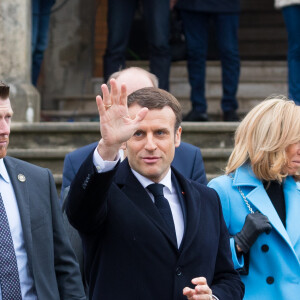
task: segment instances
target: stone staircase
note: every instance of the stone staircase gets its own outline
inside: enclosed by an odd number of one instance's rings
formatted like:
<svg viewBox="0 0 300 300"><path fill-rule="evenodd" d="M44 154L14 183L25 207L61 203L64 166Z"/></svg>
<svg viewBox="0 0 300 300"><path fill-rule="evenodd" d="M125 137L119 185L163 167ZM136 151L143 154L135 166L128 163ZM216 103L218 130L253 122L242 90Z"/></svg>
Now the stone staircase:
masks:
<svg viewBox="0 0 300 300"><path fill-rule="evenodd" d="M30 162L43 167L49 168L53 173L59 194L62 181L63 160L66 154L80 147L99 140L99 124L96 122L46 122L44 123L35 123L31 124L25 123L12 123L8 155ZM211 122L207 123L190 123L186 122L182 124L183 130L182 140L193 144L201 148L206 170L208 180L222 173L232 149L233 143L233 135L238 123Z"/></svg>
<svg viewBox="0 0 300 300"><path fill-rule="evenodd" d="M287 70L285 61L241 61L241 70L240 81L237 96L239 103L239 114L243 116L254 106L263 99L272 94L287 94ZM95 99L96 94L100 91L101 78L93 78L94 91L90 94L82 95L58 96L53 98L55 110L42 111L42 119L48 121L91 121L98 120L98 114ZM218 121L221 120L222 112L220 106L220 100L222 96L221 73L220 63L216 61L210 61L207 63L206 76L206 92L208 107L208 113L212 120ZM183 108L183 112L186 113L191 109L190 98L190 87L188 81L188 75L186 65L186 61L172 63L170 78L170 91L181 103ZM147 69L147 61L128 61L128 66L138 66Z"/></svg>

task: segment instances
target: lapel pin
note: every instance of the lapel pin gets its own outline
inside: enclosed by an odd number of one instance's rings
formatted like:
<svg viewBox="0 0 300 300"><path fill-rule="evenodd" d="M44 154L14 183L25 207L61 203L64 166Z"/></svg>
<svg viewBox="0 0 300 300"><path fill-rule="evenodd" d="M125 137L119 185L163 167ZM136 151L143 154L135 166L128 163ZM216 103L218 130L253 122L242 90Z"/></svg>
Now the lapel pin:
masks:
<svg viewBox="0 0 300 300"><path fill-rule="evenodd" d="M26 177L22 174L18 174L18 180L21 182L25 182L26 181Z"/></svg>
<svg viewBox="0 0 300 300"><path fill-rule="evenodd" d="M184 191L180 192L183 194L181 195L185 195L185 192Z"/></svg>

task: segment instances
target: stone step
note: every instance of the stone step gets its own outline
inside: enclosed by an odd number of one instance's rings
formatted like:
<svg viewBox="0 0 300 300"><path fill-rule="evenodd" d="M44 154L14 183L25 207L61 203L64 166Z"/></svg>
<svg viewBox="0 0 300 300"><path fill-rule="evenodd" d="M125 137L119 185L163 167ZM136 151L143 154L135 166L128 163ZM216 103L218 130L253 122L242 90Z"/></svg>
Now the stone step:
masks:
<svg viewBox="0 0 300 300"><path fill-rule="evenodd" d="M206 173L211 174L223 174L229 157L232 151L232 148L221 149L209 148L202 148L201 150L205 167Z"/></svg>
<svg viewBox="0 0 300 300"><path fill-rule="evenodd" d="M12 123L11 127L10 144L8 150L8 155L30 162L43 167L49 168L54 175L55 181L59 192L61 186L62 178L63 162L66 154L80 147L99 140L99 124L96 122L66 123L60 122L56 123L52 123L35 123L31 124L25 123ZM182 140L200 147L202 152L208 179L210 179L218 175L222 174L233 145L233 136L238 123L216 122L203 123L199 122L184 122L182 125L183 129Z"/></svg>
<svg viewBox="0 0 300 300"><path fill-rule="evenodd" d="M240 28L239 31L239 41L240 45L246 41L250 41L254 42L259 43L262 41L267 41L273 43L277 43L275 42L281 41L286 43L287 41L287 33L285 28L284 27L280 28L276 28L276 34L274 37L274 28L264 28L261 30L256 29L258 28L251 28L248 27L244 28Z"/></svg>
<svg viewBox="0 0 300 300"><path fill-rule="evenodd" d="M45 122L28 124L30 123L12 123L11 125L11 132L9 149L28 149L32 148L37 149L45 149L54 148L58 149L71 148L77 148L82 146L99 140L100 135L99 130L99 122Z"/></svg>
<svg viewBox="0 0 300 300"><path fill-rule="evenodd" d="M254 11L254 12L258 11L262 12L269 11L276 12L274 6L274 1L268 0L243 0L245 1L241 1L241 9L242 13L244 11L249 13L250 12Z"/></svg>
<svg viewBox="0 0 300 300"><path fill-rule="evenodd" d="M87 95L83 97L76 97L60 98L60 110L53 110L43 111L43 116L55 121L55 120L70 119L77 120L79 117L81 121L98 121L98 112L94 96L90 95ZM271 83L261 82L257 83L253 82L246 83L240 82L237 95L240 107L240 113L245 114L260 101L273 94L279 94L286 95L288 87L286 83L280 82L275 82ZM170 86L170 92L179 100L182 105L184 114L190 109L190 101L189 97L191 89L189 83L182 81L178 78L172 78ZM208 105L208 113L212 115L221 113L220 100L222 97L222 86L218 83L210 82L206 84L206 97Z"/></svg>
<svg viewBox="0 0 300 300"><path fill-rule="evenodd" d="M63 168L63 162L66 154L70 152L75 149L12 149L8 151L8 155L34 164L45 168L49 168L53 174L62 174ZM230 154L232 150L231 148L220 149L212 148L201 148L201 150L205 166L206 173L215 173L220 174L224 168Z"/></svg>
<svg viewBox="0 0 300 300"><path fill-rule="evenodd" d="M9 151L16 149L35 149L47 152L47 149L54 149L59 153L59 151L69 151L99 140L100 139L99 122L59 122L23 123L16 123L12 122L11 129ZM204 148L229 148L233 146L233 141L232 139L238 123L234 122L182 122L183 131L181 140L194 144L199 147ZM30 155L25 153L22 155Z"/></svg>
<svg viewBox="0 0 300 300"><path fill-rule="evenodd" d="M241 73L237 96L239 103L239 113L242 117L255 105L260 101L272 94L287 94L287 69L285 61L243 61L241 64ZM79 95L64 97L55 97L54 101L56 104L56 110L43 111L42 116L43 120L52 121L98 121L98 113L95 100L95 96L99 89L101 83L101 79L94 78L93 81L95 94ZM221 120L221 115L220 100L222 96L221 73L220 63L216 61L211 61L207 63L206 86L206 95L208 106L208 113L213 120ZM184 114L190 110L191 104L189 98L191 89L188 80L188 74L185 61L173 63L170 76L170 91L182 104ZM147 69L147 61L139 61L134 65Z"/></svg>
<svg viewBox="0 0 300 300"><path fill-rule="evenodd" d="M286 61L241 61L241 70L240 81L241 83L246 82L282 82L282 83L286 82L287 74L287 65ZM172 62L170 73L170 81L177 81L177 78L185 82L188 82L188 73L186 65L187 65L186 61L180 61L176 62ZM206 82L221 82L221 67L219 61L207 61L206 66ZM128 61L126 66L135 66L143 68L148 70L148 61ZM95 95L99 92L102 81L100 78L93 78L94 85L94 89Z"/></svg>
<svg viewBox="0 0 300 300"><path fill-rule="evenodd" d="M265 98L271 94L286 94L287 90L287 84L279 82L277 83L262 83L258 82L256 83L240 83L238 88L237 97L239 99L247 99L251 100L255 98L261 100ZM190 87L188 83L178 81L176 84L171 84L170 91L173 95L179 99L182 98L188 97L190 93ZM206 90L206 96L208 100L211 98L221 98L222 94L222 86L218 83L207 83L205 88Z"/></svg>
<svg viewBox="0 0 300 300"><path fill-rule="evenodd" d="M252 13L241 11L240 18L240 29L243 28L258 28L261 30L272 28L285 28L284 20L280 11L276 11L273 9L269 10L271 11L256 11Z"/></svg>

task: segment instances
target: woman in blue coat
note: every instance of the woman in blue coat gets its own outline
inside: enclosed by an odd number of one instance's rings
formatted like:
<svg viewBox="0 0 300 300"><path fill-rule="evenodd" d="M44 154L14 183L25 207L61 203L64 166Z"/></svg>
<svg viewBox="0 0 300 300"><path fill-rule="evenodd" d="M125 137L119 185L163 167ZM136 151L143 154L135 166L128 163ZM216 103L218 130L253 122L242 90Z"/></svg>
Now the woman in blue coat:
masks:
<svg viewBox="0 0 300 300"><path fill-rule="evenodd" d="M264 101L251 110L238 127L235 137L235 147L229 159L226 169L226 175L213 179L208 185L217 191L221 200L225 219L231 238L232 257L236 269L240 269L241 277L245 285L245 300L272 300L276 299L281 300L300 299L300 146L300 107L293 102L282 99L272 99Z"/></svg>

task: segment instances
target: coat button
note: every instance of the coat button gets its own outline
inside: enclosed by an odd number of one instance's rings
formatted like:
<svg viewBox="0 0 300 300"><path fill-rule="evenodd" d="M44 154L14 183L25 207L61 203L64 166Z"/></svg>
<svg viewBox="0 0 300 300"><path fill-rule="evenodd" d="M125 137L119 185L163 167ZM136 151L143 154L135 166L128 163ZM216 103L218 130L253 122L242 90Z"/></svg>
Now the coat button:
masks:
<svg viewBox="0 0 300 300"><path fill-rule="evenodd" d="M269 246L267 244L263 244L265 245L262 245L261 250L264 252L268 252L269 250Z"/></svg>
<svg viewBox="0 0 300 300"><path fill-rule="evenodd" d="M270 276L269 277L268 276L266 280L268 284L273 284L274 282L274 277Z"/></svg>
<svg viewBox="0 0 300 300"><path fill-rule="evenodd" d="M177 267L175 272L176 272L177 277L178 276L181 276L182 275L182 271L180 267Z"/></svg>

